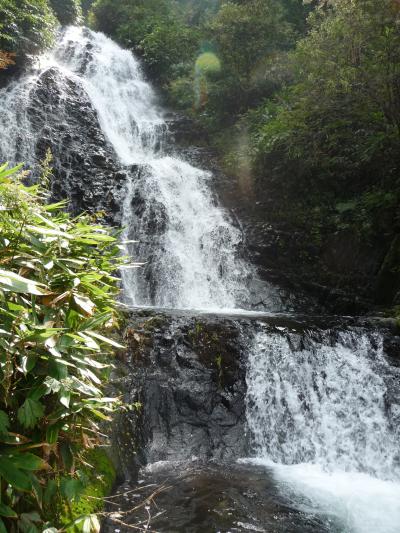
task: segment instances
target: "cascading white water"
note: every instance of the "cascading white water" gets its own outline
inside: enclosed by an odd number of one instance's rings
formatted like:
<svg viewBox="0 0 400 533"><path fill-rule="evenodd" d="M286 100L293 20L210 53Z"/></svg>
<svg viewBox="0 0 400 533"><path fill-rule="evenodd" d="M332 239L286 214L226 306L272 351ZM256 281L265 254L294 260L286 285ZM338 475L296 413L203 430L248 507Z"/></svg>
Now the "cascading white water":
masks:
<svg viewBox="0 0 400 533"><path fill-rule="evenodd" d="M3 95L7 112L1 123L9 134L8 139L0 148L0 153L33 164L35 159L34 138L26 110L30 88L48 67L55 68L84 89L97 113L102 130L114 149L122 166L130 171L123 201L124 240L135 239L138 243L127 245L128 253L137 261L145 263L142 269L130 269L122 272L126 299L133 305L152 305L164 307L202 309L230 309L249 306L248 281L255 276L255 271L237 254L242 240L241 232L233 226L226 213L218 206L209 189L210 174L173 155L164 152L163 145L168 128L151 87L144 79L138 62L133 55L102 34L79 27L70 27L65 30L53 52L46 60L47 65Z"/></svg>
<svg viewBox="0 0 400 533"><path fill-rule="evenodd" d="M332 531L364 533L394 533L400 530L400 438L397 418L400 411L400 405L391 399L390 405L386 405L386 393L391 384L398 386L400 371L387 363L382 350L382 339L377 335L373 338L358 331L341 333L333 342L328 333L318 340L293 334L258 332L249 355L247 379L247 417L257 463L263 464L272 469L284 493L303 510L326 513L332 520Z"/></svg>

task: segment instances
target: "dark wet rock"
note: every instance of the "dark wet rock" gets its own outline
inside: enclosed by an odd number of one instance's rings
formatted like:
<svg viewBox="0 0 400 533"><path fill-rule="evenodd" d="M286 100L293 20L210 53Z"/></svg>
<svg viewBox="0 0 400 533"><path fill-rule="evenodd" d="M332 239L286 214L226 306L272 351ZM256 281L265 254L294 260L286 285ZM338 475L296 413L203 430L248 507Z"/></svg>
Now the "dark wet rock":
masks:
<svg viewBox="0 0 400 533"><path fill-rule="evenodd" d="M120 223L121 189L128 174L119 164L115 153L106 140L99 124L97 115L83 89L73 80L65 77L57 68L46 70L31 91L31 103L27 111L37 139L35 150L38 162L43 159L48 149L52 152L53 158L54 178L52 184L53 199L69 198L70 209L75 212L87 211L92 212L104 211L108 222L115 224Z"/></svg>
<svg viewBox="0 0 400 533"><path fill-rule="evenodd" d="M128 483L120 487L121 494L128 493L113 501L123 509L135 507L144 496L157 492L157 496L146 509L124 515L124 521L129 524L135 524L148 519L150 513L152 530L167 533L245 532L250 531L262 533L321 533L332 531L330 520L318 516L311 511L299 510L289 506L281 494L272 473L263 467L249 465L204 463L196 461L189 463L155 464L141 473L141 485L148 488L134 491ZM114 533L115 529L125 533L130 529L107 520L101 529L106 533Z"/></svg>
<svg viewBox="0 0 400 533"><path fill-rule="evenodd" d="M128 442L119 442L117 449L136 448L135 456L127 461L131 466L137 461L137 466L161 460L186 460L195 457L222 459L238 457L244 454L246 443L244 436L245 414L244 398L245 390L245 371L242 359L242 343L240 327L233 322L220 319L170 318L156 317L137 317L131 320L124 333L129 347L126 359L128 377L122 378L121 389L126 391L125 401L141 406L124 416L120 423L128 434ZM120 440L118 428L115 437Z"/></svg>
<svg viewBox="0 0 400 533"><path fill-rule="evenodd" d="M384 339L384 350L387 355L394 364L400 366L400 335L392 335L388 334Z"/></svg>
<svg viewBox="0 0 400 533"><path fill-rule="evenodd" d="M315 349L315 343L333 346L339 341L343 343L342 331L352 332L347 341L351 350L353 340L363 333L369 334L373 346L375 341L374 332L381 331L384 351L390 363L396 365L400 357L398 329L393 321L386 320L312 316L271 315L265 314L236 316L202 315L194 317L187 313L174 312L158 314L153 310L130 315L124 334L128 349L121 357L121 367L114 380L115 387L124 394L124 401L134 406L130 412L122 415L114 432L116 441L114 449L120 451L118 461L121 465L122 475L134 479L141 466L160 461L181 461L196 458L222 461L233 460L252 453L246 433L245 399L246 393L246 366L251 340L258 330L285 336L294 351ZM388 391L388 404L392 404L391 395L399 388L394 382Z"/></svg>
<svg viewBox="0 0 400 533"><path fill-rule="evenodd" d="M199 123L188 117L183 114L171 111L165 115L165 119L168 127L168 131L170 138L166 147L175 148L178 146L181 148L186 147L193 149L194 146L202 145L206 146L209 141L209 137L206 129L202 127Z"/></svg>

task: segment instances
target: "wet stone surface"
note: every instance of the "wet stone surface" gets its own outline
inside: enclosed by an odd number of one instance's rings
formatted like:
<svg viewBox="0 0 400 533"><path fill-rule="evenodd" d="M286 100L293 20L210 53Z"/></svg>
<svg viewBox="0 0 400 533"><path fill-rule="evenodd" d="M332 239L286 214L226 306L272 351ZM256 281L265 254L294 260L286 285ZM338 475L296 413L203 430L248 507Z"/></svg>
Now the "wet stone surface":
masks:
<svg viewBox="0 0 400 533"><path fill-rule="evenodd" d="M149 524L149 531L168 533L236 533L243 532L278 533L321 533L334 531L333 525L328 518L315 515L311 512L303 512L290 507L281 495L280 490L270 472L261 467L231 463L224 464L195 462L189 463L164 463L154 463L140 472L139 484L135 487L126 482L117 490L125 495L115 499L112 509L121 520L129 524ZM119 529L121 533L130 530L110 520L103 525L105 532L111 533ZM154 499L146 503L143 507L129 514L130 509L134 508L151 494L155 494Z"/></svg>

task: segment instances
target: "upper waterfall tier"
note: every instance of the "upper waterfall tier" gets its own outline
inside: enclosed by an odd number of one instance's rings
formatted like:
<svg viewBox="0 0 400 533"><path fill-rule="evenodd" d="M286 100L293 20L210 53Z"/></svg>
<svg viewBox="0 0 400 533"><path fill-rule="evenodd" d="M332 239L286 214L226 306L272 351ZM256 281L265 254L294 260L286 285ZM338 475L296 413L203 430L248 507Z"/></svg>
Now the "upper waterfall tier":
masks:
<svg viewBox="0 0 400 533"><path fill-rule="evenodd" d="M123 277L126 299L131 304L200 309L222 309L249 308L252 301L264 301L269 309L279 309L279 299L272 289L258 283L255 270L243 258L243 240L241 232L232 222L228 214L218 204L210 189L210 173L193 166L174 153L163 151L168 128L151 86L146 82L135 57L102 34L80 27L68 27L61 35L52 53L40 60L36 71L0 93L0 100L7 111L0 121L5 134L0 142L0 157L16 161L21 160L34 166L48 145L55 153L56 180L69 181L80 168L79 158L73 158L78 149L82 163L87 169L85 147L88 141L84 115L91 109L95 110L97 123L106 145L106 158L91 158L95 168L88 171L96 177L97 166L104 172L104 160L113 159L115 170L125 172L126 179L116 201L120 207L125 240L138 241L127 245L127 251L135 260L145 263L142 268L125 271ZM76 132L76 117L70 117L71 86L74 100L80 100L77 110L82 112L81 147L67 145L73 119ZM39 89L51 72L50 98L42 99ZM63 184L59 189L71 197L78 196L71 186ZM102 209L104 197L101 193L95 201ZM108 173L104 181L115 182L114 176ZM89 182L85 188L92 189Z"/></svg>

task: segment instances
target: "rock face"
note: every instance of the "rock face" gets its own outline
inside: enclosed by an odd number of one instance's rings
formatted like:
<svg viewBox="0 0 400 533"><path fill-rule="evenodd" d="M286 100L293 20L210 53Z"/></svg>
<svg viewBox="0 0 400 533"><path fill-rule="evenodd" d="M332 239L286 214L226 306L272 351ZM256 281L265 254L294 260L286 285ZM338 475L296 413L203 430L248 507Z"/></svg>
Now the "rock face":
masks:
<svg viewBox="0 0 400 533"><path fill-rule="evenodd" d="M30 104L27 111L36 139L36 160L42 160L49 148L53 157L54 178L52 182L52 191L54 199L68 198L72 212L92 211L104 211L107 215L107 221L115 224L120 221L120 199L127 177L127 171L121 169L116 156L103 134L96 113L82 88L71 79L66 77L57 69L49 69L42 75L30 94Z"/></svg>
<svg viewBox="0 0 400 533"><path fill-rule="evenodd" d="M239 322L222 319L162 316L132 317L125 331L125 338L128 344L128 352L125 362L127 375L117 379L117 388L125 392L125 402L137 406L120 421L114 434L118 442L115 448L121 450L120 461L129 477L133 475L135 468L158 461L187 460L194 458L226 460L244 455L246 446L245 431L245 368L242 356L244 339ZM136 454L130 456L133 444Z"/></svg>

